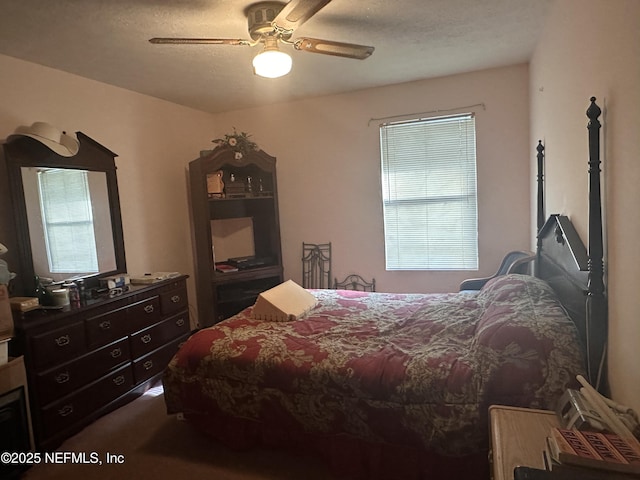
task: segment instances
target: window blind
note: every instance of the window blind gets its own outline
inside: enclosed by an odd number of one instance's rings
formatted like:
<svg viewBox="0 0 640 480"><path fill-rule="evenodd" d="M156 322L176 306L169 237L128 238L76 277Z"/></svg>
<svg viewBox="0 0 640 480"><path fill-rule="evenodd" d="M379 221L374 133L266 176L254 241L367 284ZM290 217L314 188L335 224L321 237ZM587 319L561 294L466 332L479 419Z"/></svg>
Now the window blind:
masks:
<svg viewBox="0 0 640 480"><path fill-rule="evenodd" d="M475 122L474 114L461 115L387 124L380 126L382 174L382 187L386 265L386 270L477 270L478 266Z"/></svg>
<svg viewBox="0 0 640 480"><path fill-rule="evenodd" d="M88 183L87 172L83 171L67 169L47 169L39 172L38 177L43 225L50 271L54 273L98 273L97 253L93 221L93 217Z"/></svg>

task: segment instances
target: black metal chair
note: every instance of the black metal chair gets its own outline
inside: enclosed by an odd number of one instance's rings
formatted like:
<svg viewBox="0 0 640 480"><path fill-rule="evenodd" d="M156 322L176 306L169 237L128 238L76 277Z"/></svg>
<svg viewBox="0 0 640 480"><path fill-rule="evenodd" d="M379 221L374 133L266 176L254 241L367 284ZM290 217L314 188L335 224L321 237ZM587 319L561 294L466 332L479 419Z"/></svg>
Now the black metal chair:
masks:
<svg viewBox="0 0 640 480"><path fill-rule="evenodd" d="M375 292L375 278L370 282L368 282L359 275L355 274L351 274L346 277L342 282L338 282L337 277L334 281L334 289L338 289L353 290Z"/></svg>
<svg viewBox="0 0 640 480"><path fill-rule="evenodd" d="M479 290L490 280L498 276L510 273L528 273L529 269L529 263L535 259L535 253L528 251L511 251L505 255L496 273L491 276L487 277L467 279L462 282L459 287L459 291L470 290Z"/></svg>
<svg viewBox="0 0 640 480"><path fill-rule="evenodd" d="M303 268L302 275L302 285L304 288L317 289L323 289L330 288L331 280L331 243L317 244L307 243L303 242L302 264Z"/></svg>

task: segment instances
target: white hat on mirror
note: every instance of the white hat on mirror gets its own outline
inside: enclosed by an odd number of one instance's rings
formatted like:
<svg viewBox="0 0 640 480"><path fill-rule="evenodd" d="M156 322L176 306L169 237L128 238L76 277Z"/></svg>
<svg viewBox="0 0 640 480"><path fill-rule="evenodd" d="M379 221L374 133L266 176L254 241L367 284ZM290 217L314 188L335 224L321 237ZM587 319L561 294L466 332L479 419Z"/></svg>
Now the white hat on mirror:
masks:
<svg viewBox="0 0 640 480"><path fill-rule="evenodd" d="M74 134L68 134L54 126L44 122L34 122L30 127L22 126L18 127L14 133L6 139L9 140L18 136L25 136L30 137L40 142L59 155L69 157L76 155L79 150L79 142Z"/></svg>

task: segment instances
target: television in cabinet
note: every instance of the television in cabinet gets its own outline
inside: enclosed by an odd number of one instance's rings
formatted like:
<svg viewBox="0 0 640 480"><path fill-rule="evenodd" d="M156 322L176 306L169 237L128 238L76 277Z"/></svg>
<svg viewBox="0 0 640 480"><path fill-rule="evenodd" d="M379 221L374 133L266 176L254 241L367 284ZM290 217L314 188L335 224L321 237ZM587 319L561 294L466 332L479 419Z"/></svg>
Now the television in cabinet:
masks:
<svg viewBox="0 0 640 480"><path fill-rule="evenodd" d="M260 149L238 157L231 148L221 146L189 163L192 218L195 249L195 265L199 327L211 326L253 304L260 293L282 282L283 276L276 175L276 159Z"/></svg>

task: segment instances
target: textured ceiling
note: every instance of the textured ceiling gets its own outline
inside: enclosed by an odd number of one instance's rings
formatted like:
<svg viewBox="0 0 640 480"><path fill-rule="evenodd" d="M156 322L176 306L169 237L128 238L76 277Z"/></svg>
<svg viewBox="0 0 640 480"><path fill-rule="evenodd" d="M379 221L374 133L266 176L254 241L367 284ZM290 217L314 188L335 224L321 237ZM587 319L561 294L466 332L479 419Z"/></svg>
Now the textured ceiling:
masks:
<svg viewBox="0 0 640 480"><path fill-rule="evenodd" d="M292 37L305 36L375 46L372 57L362 61L298 51L286 46L293 59L292 73L279 79L266 79L253 75L251 61L261 47L214 45L152 45L147 40L152 37L204 37L249 38L244 10L252 1L234 0L0 0L0 53L209 112L220 112L285 101L527 62L535 46L550 0L334 0L298 29Z"/></svg>

